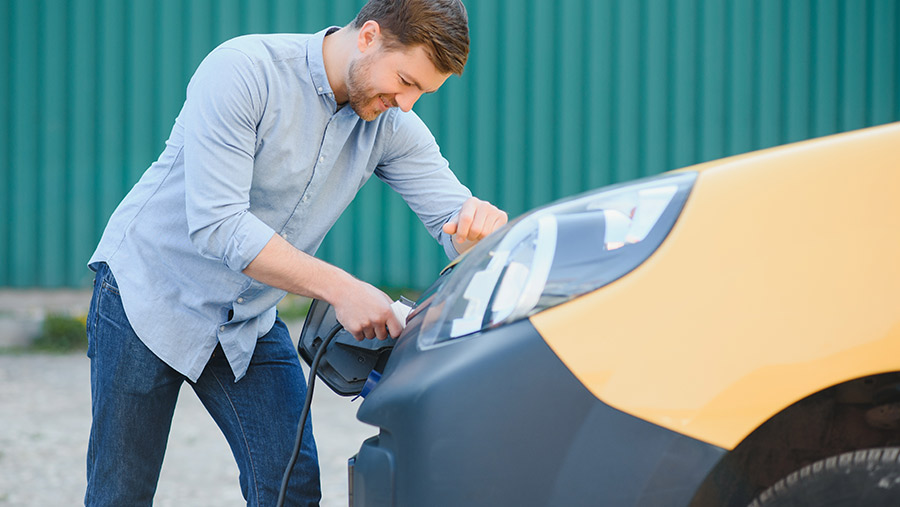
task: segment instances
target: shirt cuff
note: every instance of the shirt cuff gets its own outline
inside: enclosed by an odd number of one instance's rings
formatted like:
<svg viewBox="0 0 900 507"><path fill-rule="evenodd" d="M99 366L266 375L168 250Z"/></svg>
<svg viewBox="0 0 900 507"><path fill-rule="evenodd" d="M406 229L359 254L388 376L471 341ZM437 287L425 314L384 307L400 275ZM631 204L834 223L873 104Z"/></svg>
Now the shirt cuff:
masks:
<svg viewBox="0 0 900 507"><path fill-rule="evenodd" d="M275 231L250 212L244 212L238 219L237 227L227 244L223 261L227 267L235 271L242 272L258 255L274 235Z"/></svg>

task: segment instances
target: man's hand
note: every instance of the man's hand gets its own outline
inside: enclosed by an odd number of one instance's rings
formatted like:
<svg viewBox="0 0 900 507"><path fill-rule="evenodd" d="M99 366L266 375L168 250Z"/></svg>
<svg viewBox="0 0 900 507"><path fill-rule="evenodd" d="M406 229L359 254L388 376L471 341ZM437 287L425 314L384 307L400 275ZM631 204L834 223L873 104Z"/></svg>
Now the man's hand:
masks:
<svg viewBox="0 0 900 507"><path fill-rule="evenodd" d="M392 310L390 298L380 290L369 284L351 277L350 285L342 291L342 295L332 302L338 322L358 340L374 338L381 340L391 337L399 336L403 328Z"/></svg>
<svg viewBox="0 0 900 507"><path fill-rule="evenodd" d="M458 252L462 253L486 236L506 224L508 219L507 214L490 203L476 198L472 197L464 202L458 215L443 226L443 232L453 236L454 246Z"/></svg>

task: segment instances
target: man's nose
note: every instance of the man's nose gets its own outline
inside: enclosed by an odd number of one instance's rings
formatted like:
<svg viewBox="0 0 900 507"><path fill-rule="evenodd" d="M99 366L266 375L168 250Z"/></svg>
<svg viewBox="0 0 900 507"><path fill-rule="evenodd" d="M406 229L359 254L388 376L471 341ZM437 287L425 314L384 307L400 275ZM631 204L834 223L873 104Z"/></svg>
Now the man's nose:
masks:
<svg viewBox="0 0 900 507"><path fill-rule="evenodd" d="M415 103L421 96L423 92L416 90L408 90L395 96L395 100L398 106L401 110L405 112L409 112L412 108Z"/></svg>

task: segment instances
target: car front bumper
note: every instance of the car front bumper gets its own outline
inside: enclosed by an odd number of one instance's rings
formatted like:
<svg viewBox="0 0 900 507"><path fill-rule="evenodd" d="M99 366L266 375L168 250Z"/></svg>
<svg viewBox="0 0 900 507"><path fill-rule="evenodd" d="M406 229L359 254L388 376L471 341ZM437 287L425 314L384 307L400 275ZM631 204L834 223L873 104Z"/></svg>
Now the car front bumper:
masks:
<svg viewBox="0 0 900 507"><path fill-rule="evenodd" d="M357 418L380 428L380 434L365 441L350 466L351 506L568 505L688 505L697 487L726 450L685 436L616 410L594 397L559 360L527 319L455 342L421 351L415 343L416 330L409 328L394 350L381 381L361 405Z"/></svg>

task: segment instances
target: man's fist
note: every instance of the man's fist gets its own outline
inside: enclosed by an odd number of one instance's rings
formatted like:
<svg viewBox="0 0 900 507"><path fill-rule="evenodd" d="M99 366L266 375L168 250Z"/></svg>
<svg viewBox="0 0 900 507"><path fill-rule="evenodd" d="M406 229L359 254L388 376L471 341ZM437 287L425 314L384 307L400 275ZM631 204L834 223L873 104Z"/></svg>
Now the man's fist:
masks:
<svg viewBox="0 0 900 507"><path fill-rule="evenodd" d="M453 236L455 249L461 253L467 250L476 243L497 229L506 224L508 219L507 214L490 203L476 198L472 197L464 202L458 215L443 226L443 232Z"/></svg>
<svg viewBox="0 0 900 507"><path fill-rule="evenodd" d="M337 321L358 340L375 338L382 340L391 337L395 338L400 335L403 325L398 320L391 307L392 300L384 293L370 284L358 280L352 279L349 287L331 304L335 309Z"/></svg>

